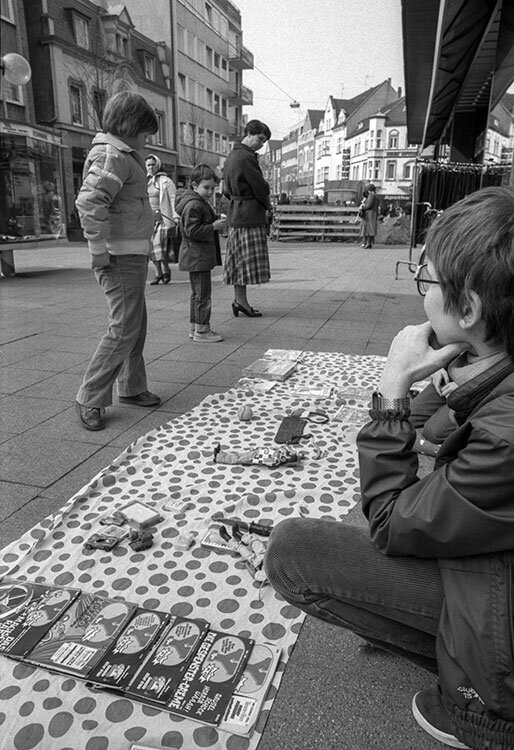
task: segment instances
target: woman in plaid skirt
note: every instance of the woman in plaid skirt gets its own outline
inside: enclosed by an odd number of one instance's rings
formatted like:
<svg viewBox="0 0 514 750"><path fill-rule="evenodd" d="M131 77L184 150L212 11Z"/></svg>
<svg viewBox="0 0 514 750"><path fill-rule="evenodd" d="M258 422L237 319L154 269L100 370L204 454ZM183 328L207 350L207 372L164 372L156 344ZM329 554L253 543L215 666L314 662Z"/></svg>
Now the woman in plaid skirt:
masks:
<svg viewBox="0 0 514 750"><path fill-rule="evenodd" d="M228 219L229 230L224 265L224 282L234 286L234 301L232 305L233 314L237 317L240 312L249 317L258 317L263 315L248 303L246 288L248 284L261 284L270 281L270 272L267 242L267 228L271 209L269 185L264 178L258 162L257 151L272 137L269 127L258 120L251 120L246 125L242 142L236 144L227 158L224 168L224 194L229 198Z"/></svg>
<svg viewBox="0 0 514 750"><path fill-rule="evenodd" d="M174 208L176 189L174 182L161 169L161 161L155 154L150 154L145 161L148 177L148 194L151 207L154 213L154 229L151 244L150 259L154 264L156 275L150 285L155 285L162 281L164 285L169 283L171 278L168 253L168 241L177 229L178 216Z"/></svg>

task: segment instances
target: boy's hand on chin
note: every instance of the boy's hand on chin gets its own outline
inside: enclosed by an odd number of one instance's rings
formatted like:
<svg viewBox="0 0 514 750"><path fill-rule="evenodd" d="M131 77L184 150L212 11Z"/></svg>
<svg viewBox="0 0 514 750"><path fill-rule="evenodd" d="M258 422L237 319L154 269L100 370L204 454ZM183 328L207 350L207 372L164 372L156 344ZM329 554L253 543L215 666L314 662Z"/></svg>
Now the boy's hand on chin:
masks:
<svg viewBox="0 0 514 750"><path fill-rule="evenodd" d="M412 326L407 326L396 335L391 344L386 363L381 379L379 389L383 396L391 398L399 398L405 396L413 382L426 378L439 369L445 366L470 346L463 342L446 345L436 349L430 345L430 338L433 334L433 330L429 322L420 325Z"/></svg>

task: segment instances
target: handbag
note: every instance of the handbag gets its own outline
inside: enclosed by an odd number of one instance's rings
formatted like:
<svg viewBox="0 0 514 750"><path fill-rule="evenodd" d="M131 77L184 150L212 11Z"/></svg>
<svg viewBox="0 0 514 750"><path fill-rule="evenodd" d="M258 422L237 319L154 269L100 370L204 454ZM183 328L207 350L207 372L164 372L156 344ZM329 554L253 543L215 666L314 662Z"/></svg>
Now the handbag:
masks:
<svg viewBox="0 0 514 750"><path fill-rule="evenodd" d="M360 207L358 210L358 216L361 220L362 219L365 217L365 211L363 207Z"/></svg>

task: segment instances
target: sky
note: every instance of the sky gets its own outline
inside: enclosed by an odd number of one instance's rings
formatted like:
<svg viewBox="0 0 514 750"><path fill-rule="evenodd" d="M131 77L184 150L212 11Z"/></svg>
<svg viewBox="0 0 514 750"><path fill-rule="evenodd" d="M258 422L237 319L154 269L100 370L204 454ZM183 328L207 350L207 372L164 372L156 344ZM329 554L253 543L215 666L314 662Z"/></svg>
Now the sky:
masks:
<svg viewBox="0 0 514 750"><path fill-rule="evenodd" d="M253 90L254 106L244 106L243 113L267 123L272 132L272 138L282 139L296 123L302 121L307 109L324 109L330 95L340 98L350 98L390 77L392 85L404 89L401 19L401 0L316 0L309 2L302 0L232 0L242 13L243 44L254 54L254 69L243 71L243 84ZM291 109L289 105L296 99L300 104L300 109Z"/></svg>

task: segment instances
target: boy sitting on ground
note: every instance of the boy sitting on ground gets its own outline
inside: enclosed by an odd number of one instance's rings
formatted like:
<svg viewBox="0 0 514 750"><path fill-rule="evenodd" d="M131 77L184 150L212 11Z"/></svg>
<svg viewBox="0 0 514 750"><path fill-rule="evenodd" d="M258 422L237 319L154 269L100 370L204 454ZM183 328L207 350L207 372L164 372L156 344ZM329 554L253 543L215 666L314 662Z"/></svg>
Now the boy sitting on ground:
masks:
<svg viewBox="0 0 514 750"><path fill-rule="evenodd" d="M370 413L371 421L362 428L357 439L361 478L362 509L369 523L369 535L365 529L333 521L296 518L282 521L271 534L265 566L271 583L290 603L319 618L351 630L372 644L402 656L436 673L435 687L415 694L412 706L415 719L429 734L450 747L496 750L514 748L514 577L514 190L498 187L482 189L447 209L430 228L426 242L427 266L424 270L426 324L405 327L393 340ZM447 399L457 424L440 447L432 473L418 477L418 456L413 450L416 430L410 419L409 390L413 382L426 378L451 363L451 370L459 373L459 385Z"/></svg>

